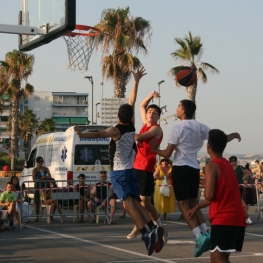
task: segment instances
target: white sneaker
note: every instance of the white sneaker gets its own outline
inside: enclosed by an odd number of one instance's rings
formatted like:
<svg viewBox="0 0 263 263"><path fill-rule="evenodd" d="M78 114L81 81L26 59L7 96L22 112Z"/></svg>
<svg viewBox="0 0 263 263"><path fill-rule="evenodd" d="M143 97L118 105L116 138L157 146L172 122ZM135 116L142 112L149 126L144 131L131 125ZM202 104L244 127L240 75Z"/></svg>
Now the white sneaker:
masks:
<svg viewBox="0 0 263 263"><path fill-rule="evenodd" d="M168 240L168 232L167 225L165 224L163 224L163 238L164 246L167 242Z"/></svg>
<svg viewBox="0 0 263 263"><path fill-rule="evenodd" d="M253 222L250 218L249 216L246 220L246 222L248 225L252 225L253 223Z"/></svg>
<svg viewBox="0 0 263 263"><path fill-rule="evenodd" d="M130 234L127 235L127 239L132 239L136 237L140 234L140 230L138 229L136 225L135 225L133 229Z"/></svg>

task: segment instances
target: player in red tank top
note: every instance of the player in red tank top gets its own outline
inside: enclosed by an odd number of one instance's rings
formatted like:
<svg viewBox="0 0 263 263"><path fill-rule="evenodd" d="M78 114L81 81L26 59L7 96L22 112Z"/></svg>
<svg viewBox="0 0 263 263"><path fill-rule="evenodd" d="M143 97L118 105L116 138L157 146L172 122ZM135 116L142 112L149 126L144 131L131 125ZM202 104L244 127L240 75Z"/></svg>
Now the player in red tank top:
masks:
<svg viewBox="0 0 263 263"><path fill-rule="evenodd" d="M139 134L134 135L137 142L137 155L136 155L133 168L135 169L136 175L139 181L139 189L142 207L143 206L146 208L154 222L158 227L158 229L162 229L162 223L159 215L155 207L151 202L151 198L153 194L154 190L154 179L153 174L155 170L156 160L156 155L151 149L149 143L150 140L154 139L158 141L158 144L160 144L163 136L162 128L157 124L161 113L161 109L157 105L153 104L149 105L152 98L158 98L160 93L153 91L141 102L140 107L140 111L142 120L144 125ZM163 246L163 238L158 238L156 241L155 252L159 253ZM131 105L135 104L136 99L137 95L137 89L135 86L132 90L130 98ZM139 229L135 227L132 231L127 237L129 239L136 237L139 233ZM158 237L161 237L162 233L158 233Z"/></svg>
<svg viewBox="0 0 263 263"><path fill-rule="evenodd" d="M209 213L211 224L211 253L210 258L211 262L230 262L229 257L231 252L241 252L243 244L245 232L246 222L245 215L240 198L240 195L235 172L231 165L222 155L227 143L227 135L219 129L209 130L209 136L207 146L207 151L210 156L210 162L206 166L206 173L205 190L204 194L205 200L197 205L189 211L188 215L189 219L192 219L197 210L210 205Z"/></svg>

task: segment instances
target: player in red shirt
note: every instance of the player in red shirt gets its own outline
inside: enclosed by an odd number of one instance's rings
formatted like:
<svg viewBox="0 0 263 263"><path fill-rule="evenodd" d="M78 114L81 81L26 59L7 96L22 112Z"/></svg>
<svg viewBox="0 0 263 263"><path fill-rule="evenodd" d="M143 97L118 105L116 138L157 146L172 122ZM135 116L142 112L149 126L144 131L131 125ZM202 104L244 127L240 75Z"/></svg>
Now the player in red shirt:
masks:
<svg viewBox="0 0 263 263"><path fill-rule="evenodd" d="M204 194L205 200L197 205L189 211L188 215L189 219L192 219L197 210L210 205L209 214L211 225L211 252L210 261L226 263L230 262L229 257L231 252L241 252L243 244L246 224L246 219L240 198L240 194L234 169L228 161L222 155L227 143L227 135L219 129L209 130L209 136L207 146L207 151L210 156L210 161L206 166L206 171L205 190Z"/></svg>

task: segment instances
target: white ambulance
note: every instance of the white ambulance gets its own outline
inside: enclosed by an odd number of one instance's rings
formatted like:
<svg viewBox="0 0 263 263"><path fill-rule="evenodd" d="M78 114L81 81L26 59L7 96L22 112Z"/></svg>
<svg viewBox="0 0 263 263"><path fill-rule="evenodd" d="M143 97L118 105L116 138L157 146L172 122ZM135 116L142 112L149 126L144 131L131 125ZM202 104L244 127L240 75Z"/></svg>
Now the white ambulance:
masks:
<svg viewBox="0 0 263 263"><path fill-rule="evenodd" d="M93 179L99 179L99 171L107 171L109 175L110 170L108 149L109 147L110 138L96 138L92 139L88 138L79 138L79 137L74 130L74 126L69 128L64 132L60 132L45 134L38 137L35 142L28 159L25 163L25 168L23 169L20 184L24 182L32 181L32 172L36 165L36 158L39 156L43 157L44 161L43 165L49 169L52 177L56 180L77 180L79 174L83 173L86 177L86 180ZM82 132L85 133L96 131L104 130L109 126L80 126ZM25 186L30 186L27 182Z"/></svg>

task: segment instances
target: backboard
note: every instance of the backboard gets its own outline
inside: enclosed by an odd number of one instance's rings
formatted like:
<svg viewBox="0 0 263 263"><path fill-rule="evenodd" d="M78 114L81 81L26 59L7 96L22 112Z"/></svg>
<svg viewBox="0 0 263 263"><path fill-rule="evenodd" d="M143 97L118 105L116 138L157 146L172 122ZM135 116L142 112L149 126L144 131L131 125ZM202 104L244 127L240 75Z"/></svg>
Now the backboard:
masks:
<svg viewBox="0 0 263 263"><path fill-rule="evenodd" d="M22 0L22 10L19 14L19 19L18 24L20 25L33 27L45 29L45 33L41 35L19 35L19 51L29 51L49 42L65 34L74 30L76 23L76 0Z"/></svg>

